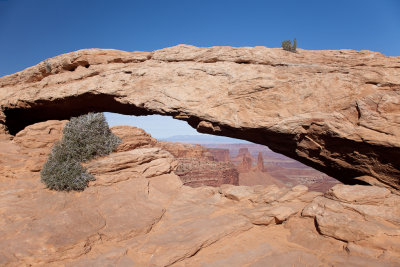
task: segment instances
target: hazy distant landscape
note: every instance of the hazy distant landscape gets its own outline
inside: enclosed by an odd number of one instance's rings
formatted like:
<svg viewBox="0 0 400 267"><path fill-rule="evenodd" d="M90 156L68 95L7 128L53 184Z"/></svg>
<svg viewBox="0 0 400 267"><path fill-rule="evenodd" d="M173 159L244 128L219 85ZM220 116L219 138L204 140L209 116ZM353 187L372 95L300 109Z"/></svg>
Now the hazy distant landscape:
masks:
<svg viewBox="0 0 400 267"><path fill-rule="evenodd" d="M341 182L327 175L286 156L272 151L266 146L256 144L243 140L217 136L207 135L178 135L163 139L163 141L176 142L190 144L198 144L206 148L213 149L229 150L230 161L236 166L240 165L243 158L239 155L240 150L247 149L251 157L251 162L253 169L257 163L258 154L261 153L263 158L264 169L262 173L251 170L245 171L240 171L239 184L243 185L272 184L281 184L290 187L300 184L306 185L312 190L324 192L336 184ZM210 152L216 152L211 149Z"/></svg>
<svg viewBox="0 0 400 267"><path fill-rule="evenodd" d="M192 144L202 144L200 145L207 144L253 144L249 142L244 140L232 138L221 136L217 136L206 134L202 134L200 135L176 135L166 138L162 138L159 140L165 141L176 142Z"/></svg>

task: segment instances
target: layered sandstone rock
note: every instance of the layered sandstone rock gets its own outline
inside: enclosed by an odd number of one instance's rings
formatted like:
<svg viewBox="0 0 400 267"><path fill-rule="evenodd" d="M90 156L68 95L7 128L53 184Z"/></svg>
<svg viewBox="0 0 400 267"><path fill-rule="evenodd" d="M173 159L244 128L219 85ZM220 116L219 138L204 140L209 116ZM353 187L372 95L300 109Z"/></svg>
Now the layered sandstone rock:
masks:
<svg viewBox="0 0 400 267"><path fill-rule="evenodd" d="M72 258L76 258L87 253L104 242L120 242L148 232L163 216L167 204L182 185L181 180L171 171L176 167L175 160L171 154L158 148L137 148L133 150L119 152L85 163L86 167L96 178L84 192L59 192L47 190L40 180L38 170L30 168L30 162L44 163L54 142L60 138L65 121L51 121L29 126L11 141L2 140L1 145L4 159L20 159L19 162L0 161L0 174L13 168L14 171L5 176L0 176L0 188L2 197L0 201L0 265L20 266L21 265L60 264ZM121 146L127 148L131 143L129 139Z"/></svg>
<svg viewBox="0 0 400 267"><path fill-rule="evenodd" d="M121 138L122 142L116 149L117 152L126 152L107 157L104 161L96 161L95 166L93 163L85 164L89 172L96 175L96 177L107 177L107 183L113 183L116 181L128 180L132 171L137 172L137 166L131 171L127 170L134 164L129 155L133 153L140 158L139 162L146 161L143 157L149 157L149 161L153 154L167 159L170 152L176 161L168 161L161 165L157 160L152 160L150 165L161 170L166 173L173 171L179 176L184 185L193 187L206 186L219 186L223 184L228 184L239 185L239 174L235 167L230 162L217 162L211 152L207 149L199 145L194 145L163 141L158 141L152 137L142 129L131 126L115 126L111 128L112 132ZM103 178L95 180L94 184L100 183L104 183ZM145 172L149 168L148 164L141 164ZM158 171L158 175L163 174ZM141 156L135 154L137 154L144 154ZM141 174L147 177L145 173Z"/></svg>
<svg viewBox="0 0 400 267"><path fill-rule="evenodd" d="M343 185L336 185L328 191L324 197L316 197L302 212L302 216L307 216L315 218L316 226L321 234L340 240L347 242L346 249L351 255L365 255L383 259L390 258L398 258L400 254L400 196L390 193L390 191L384 188L357 185L352 187ZM385 238L390 235L389 239Z"/></svg>
<svg viewBox="0 0 400 267"><path fill-rule="evenodd" d="M178 119L185 120L198 131L244 139L269 146L273 150L303 162L349 184L358 182L357 177L370 177L362 181L399 190L400 169L399 115L400 111L400 59L369 51L340 50L336 51L307 51L299 49L297 53L263 47L221 47L199 48L185 44L151 52L126 52L114 50L94 49L82 50L54 57L18 73L0 78L0 122L2 130L15 134L29 124L50 119L64 119L91 111L107 111L136 115L160 114L173 116Z"/></svg>
<svg viewBox="0 0 400 267"><path fill-rule="evenodd" d="M54 143L62 138L62 131L67 121L56 121L54 120L32 125L21 131L14 137L12 141L10 136L0 135L0 165L2 166L0 169L0 181L4 178L9 178L13 179L19 176L19 178L29 176L31 172L39 172L47 159L47 155L49 154Z"/></svg>
<svg viewBox="0 0 400 267"><path fill-rule="evenodd" d="M241 158L241 162L236 165L239 172L242 173L249 172L253 167L253 162L252 157L244 156Z"/></svg>
<svg viewBox="0 0 400 267"><path fill-rule="evenodd" d="M230 162L230 158L229 149L211 148L207 148L208 151L212 154L213 158L217 161L226 162Z"/></svg>
<svg viewBox="0 0 400 267"><path fill-rule="evenodd" d="M239 185L239 174L235 166L229 162L229 150L223 150L222 153L217 153L217 157L225 159L228 154L228 160L221 161L216 159L215 152L198 145L185 144L165 141L158 141L157 146L171 153L177 159L177 165L175 172L180 178L184 185L193 187L206 186L212 186L216 187L225 184Z"/></svg>
<svg viewBox="0 0 400 267"><path fill-rule="evenodd" d="M127 151L135 149L141 147L154 147L157 142L158 141L142 129L136 127L130 126L124 126L115 126L111 128L112 132L116 135L121 138L122 142L117 148L116 151Z"/></svg>
<svg viewBox="0 0 400 267"><path fill-rule="evenodd" d="M205 148L199 145L195 145L179 143L163 141L158 141L157 146L162 148L165 150L169 151L174 157L179 158L194 158L213 161L214 159L213 155Z"/></svg>
<svg viewBox="0 0 400 267"><path fill-rule="evenodd" d="M238 158L249 157L251 158L252 157L250 153L248 148L246 147L242 148L240 148L238 152L238 155L235 157Z"/></svg>
<svg viewBox="0 0 400 267"><path fill-rule="evenodd" d="M133 147L84 163L95 178L84 192L56 192L44 188L37 171L30 170L25 161L34 160L44 161L48 154L31 154L36 142L47 151L60 132L52 129L59 129L64 122L48 122L30 126L24 130L27 134L13 141L5 137L0 139L1 154L0 167L0 177L0 265L19 266L41 265L46 266L195 266L394 266L400 265L399 236L399 196L379 187L338 185L333 188L324 196L320 193L309 191L304 185L291 188L272 186L242 186L224 185L219 188L211 187L192 188L183 185L179 178L171 171L175 168L176 160L169 152L150 145L149 136L140 138L140 130L135 130L142 146L133 145L133 140L126 135L120 147Z"/></svg>
<svg viewBox="0 0 400 267"><path fill-rule="evenodd" d="M152 137L142 129L131 126L116 126L112 128L113 133L122 138L123 142L117 149L117 151L123 151L130 150L141 147L156 147L161 149L167 151L174 156L176 160L168 163L173 168L163 167L169 172L173 170L180 178L184 185L195 187L202 186L219 186L223 184L228 184L239 185L239 174L235 167L229 161L225 162L216 162L214 154L207 149L199 145L195 145L163 141L158 141ZM117 171L115 179L121 180L126 178L120 177ZM152 150L151 152L145 152L148 154L160 152ZM105 169L110 168L110 166L106 166ZM128 173L125 169L123 173ZM119 162L117 159L113 161ZM93 173L91 168L89 171Z"/></svg>
<svg viewBox="0 0 400 267"><path fill-rule="evenodd" d="M262 172L265 171L264 165L264 161L263 156L261 152L259 152L258 155L257 159L257 163L256 168L257 170Z"/></svg>
<svg viewBox="0 0 400 267"><path fill-rule="evenodd" d="M179 163L175 172L181 179L184 185L195 187L202 186L219 186L223 184L239 185L239 174L237 170L234 165L228 162L220 162L207 160L196 158L178 158Z"/></svg>
<svg viewBox="0 0 400 267"><path fill-rule="evenodd" d="M248 149L249 148L240 148L238 152L238 155L232 159L232 162L236 165L238 170L240 173L244 173L248 172L253 169L253 158L250 153Z"/></svg>

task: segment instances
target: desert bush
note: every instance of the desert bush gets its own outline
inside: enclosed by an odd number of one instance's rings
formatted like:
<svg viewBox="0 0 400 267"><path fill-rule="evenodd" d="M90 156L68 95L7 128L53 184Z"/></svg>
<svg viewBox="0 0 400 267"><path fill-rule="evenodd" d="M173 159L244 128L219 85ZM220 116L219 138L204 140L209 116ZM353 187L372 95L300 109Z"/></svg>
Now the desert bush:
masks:
<svg viewBox="0 0 400 267"><path fill-rule="evenodd" d="M294 52L296 52L297 46L297 42L296 37L293 41L293 43L289 40L282 41L282 48L287 51Z"/></svg>
<svg viewBox="0 0 400 267"><path fill-rule="evenodd" d="M67 153L68 149L65 145L59 142L54 145L50 155L47 161L44 165L41 171L41 180L49 189L61 191L69 191L73 190L80 191L84 190L87 186L89 181L94 180L93 176L87 172L85 168L81 166L80 162L75 159L71 158L69 154Z"/></svg>
<svg viewBox="0 0 400 267"><path fill-rule="evenodd" d="M109 128L103 113L90 113L85 115L71 118L64 128L62 142L68 149L67 150L71 157L81 162L92 159L96 157L110 154L121 142L120 138L114 135Z"/></svg>
<svg viewBox="0 0 400 267"><path fill-rule="evenodd" d="M87 172L85 168L81 166L80 162L86 161L96 157L109 154L117 147L121 140L111 132L105 119L103 113L89 113L89 114L77 117L73 117L64 127L62 140L54 145L47 161L44 165L41 171L41 180L48 188L61 191L66 191L75 190L79 191L84 190L87 186L89 181L94 180L93 176Z"/></svg>

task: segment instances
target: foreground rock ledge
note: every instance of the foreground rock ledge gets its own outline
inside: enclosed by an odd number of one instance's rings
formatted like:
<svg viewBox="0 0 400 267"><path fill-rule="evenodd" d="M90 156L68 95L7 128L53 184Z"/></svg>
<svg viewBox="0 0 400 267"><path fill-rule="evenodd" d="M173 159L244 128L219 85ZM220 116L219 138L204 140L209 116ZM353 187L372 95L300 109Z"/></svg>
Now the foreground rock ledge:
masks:
<svg viewBox="0 0 400 267"><path fill-rule="evenodd" d="M361 180L371 184L400 189L400 93L400 57L390 57L370 51L339 50L335 51L306 51L299 49L299 53L292 53L279 49L271 49L264 47L243 48L223 47L199 48L186 45L172 47L152 52L127 52L114 50L94 49L82 50L54 57L18 73L0 78L0 126L4 132L15 134L29 124L50 119L64 119L90 111L106 111L137 115L155 114L170 115L178 119L185 120L198 131L244 139L269 146L273 150L291 157L320 170L348 184L357 183Z"/></svg>
<svg viewBox="0 0 400 267"><path fill-rule="evenodd" d="M148 134L134 127L114 127L113 132L121 137L123 142L114 153L85 163L87 170L96 177L83 192L57 192L46 189L40 181L40 168L47 157L54 142L60 138L65 121L48 121L30 126L17 134L13 141L0 138L0 243L0 266L13 266L186 266L351 266L394 267L400 265L400 197L381 187L356 185L336 185L325 194L309 191L306 186L300 185L290 188L275 186L235 186L226 184L219 187L205 187L191 188L183 185L178 176L174 174L176 159Z"/></svg>

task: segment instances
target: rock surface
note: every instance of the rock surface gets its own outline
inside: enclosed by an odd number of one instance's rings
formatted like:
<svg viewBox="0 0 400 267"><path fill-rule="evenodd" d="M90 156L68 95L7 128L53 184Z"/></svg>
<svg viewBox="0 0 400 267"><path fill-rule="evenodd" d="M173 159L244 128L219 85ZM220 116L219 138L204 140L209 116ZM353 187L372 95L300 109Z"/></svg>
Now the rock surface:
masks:
<svg viewBox="0 0 400 267"><path fill-rule="evenodd" d="M121 138L122 142L117 148L116 151L120 152L132 150L136 148L143 147L154 147L157 142L157 140L147 133L142 129L136 127L130 126L115 126L111 128L111 129L114 134Z"/></svg>
<svg viewBox="0 0 400 267"><path fill-rule="evenodd" d="M208 150L199 145L194 145L163 141L158 141L142 129L131 126L116 126L111 128L112 132L121 138L123 142L116 149L117 152L128 152L126 153L120 153L109 157L103 161L97 161L96 165L90 164L86 166L92 174L102 177L107 177L114 176L107 182L126 180L130 175L130 171L125 168L131 168L133 162L129 160L132 156L128 157L130 153L138 154L133 158L140 157L140 161L151 161L152 165L160 164L156 168L169 172L174 170L184 184L189 186L196 187L204 185L211 186L219 186L223 184L231 184L238 185L239 174L233 165L227 162L216 162L213 155ZM156 155L169 159L167 151L175 158L175 161L165 161L163 162L151 160L152 155ZM148 164L143 164L143 170L149 168ZM149 150L143 148L154 148ZM146 160L141 157L148 157ZM98 179L93 183L98 183Z"/></svg>
<svg viewBox="0 0 400 267"><path fill-rule="evenodd" d="M195 187L202 186L220 186L226 184L239 185L239 174L237 170L234 165L228 162L220 162L208 160L201 158L177 158L178 162L179 162L175 172L181 179L184 185Z"/></svg>
<svg viewBox="0 0 400 267"><path fill-rule="evenodd" d="M59 137L64 121L39 123L28 127L11 141L9 136L0 136L0 162L0 265L13 266L230 266L400 266L400 216L399 211L400 197L381 187L338 185L334 187L324 196L320 193L308 191L308 187L301 185L291 188L275 186L242 186L224 185L219 188L211 187L192 188L183 185L178 176L173 173L177 160L168 152L154 145L153 139L143 131L134 130L140 145L136 145L126 132L123 142L117 151L107 156L85 163L88 169L96 178L84 192L56 192L44 188L37 170L32 170L30 161L44 162L52 144ZM42 148L42 153L30 153Z"/></svg>
<svg viewBox="0 0 400 267"><path fill-rule="evenodd" d="M242 185L250 186L257 185L276 185L280 187L288 187L281 180L277 179L272 176L267 172L262 172L255 170L257 171L250 171L243 173L239 173L239 184Z"/></svg>
<svg viewBox="0 0 400 267"><path fill-rule="evenodd" d="M157 146L171 153L174 157L179 158L192 158L215 161L214 160L214 156L205 148L199 145L195 145L179 143L163 141L158 141Z"/></svg>
<svg viewBox="0 0 400 267"><path fill-rule="evenodd" d="M160 114L173 116L178 119L185 120L198 131L244 139L269 146L273 150L296 159L346 183L350 184L358 182L357 177L368 177L368 183L400 190L400 116L400 57L387 57L377 52L348 50L328 51L307 51L299 49L297 53L263 47L221 47L199 48L187 45L179 45L152 52L129 52L99 49L81 50L51 58L23 71L0 78L0 123L3 130L15 134L31 123L53 119L67 119L71 116L93 111L106 111L136 115Z"/></svg>
<svg viewBox="0 0 400 267"><path fill-rule="evenodd" d="M265 171L264 162L264 160L261 152L258 153L257 161L256 170L260 171L261 172Z"/></svg>
<svg viewBox="0 0 400 267"><path fill-rule="evenodd" d="M208 148L206 149L212 154L212 155L216 161L225 162L229 162L230 160L230 158L229 149L210 148Z"/></svg>
<svg viewBox="0 0 400 267"><path fill-rule="evenodd" d="M253 165L252 170L244 172L239 172L239 185L245 185L249 186L258 185L270 185L274 184L283 187L293 187L301 184L306 186L312 191L316 191L324 193L337 184L341 182L299 162L272 151L265 146L257 144L206 144L204 145L217 161L230 161L236 166L242 163L242 159L237 157L241 148L246 148L252 158L253 162L257 162L257 165ZM221 158L221 154L227 155Z"/></svg>
<svg viewBox="0 0 400 267"><path fill-rule="evenodd" d="M0 187L1 189L7 188L7 183L2 185L1 181L14 181L15 183L19 183L21 179L26 179L33 174L35 177L41 169L47 158L55 141L60 140L62 136L62 130L67 121L48 121L32 125L21 131L11 140L11 136L0 134Z"/></svg>
<svg viewBox="0 0 400 267"><path fill-rule="evenodd" d="M366 255L384 259L393 257L397 258L400 253L400 196L391 194L389 190L382 188L367 186L354 186L336 185L328 191L325 197L316 197L302 212L302 216L307 216L315 218L316 225L318 229L323 235L347 242L346 248L350 254L359 255Z"/></svg>

